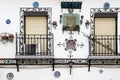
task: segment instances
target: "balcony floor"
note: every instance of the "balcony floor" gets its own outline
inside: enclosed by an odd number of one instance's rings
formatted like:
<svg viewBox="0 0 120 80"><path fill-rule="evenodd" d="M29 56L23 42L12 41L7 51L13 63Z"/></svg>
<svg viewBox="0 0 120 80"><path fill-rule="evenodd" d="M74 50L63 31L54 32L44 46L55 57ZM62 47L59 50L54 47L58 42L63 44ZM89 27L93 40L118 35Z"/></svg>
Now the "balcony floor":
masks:
<svg viewBox="0 0 120 80"><path fill-rule="evenodd" d="M88 59L120 59L120 56L118 55L114 55L116 56L88 56Z"/></svg>
<svg viewBox="0 0 120 80"><path fill-rule="evenodd" d="M51 56L45 56L47 55L43 56L40 56L36 55L38 56L34 55L16 55L15 58L18 59L44 59L48 58L51 59L55 57L53 56L49 55Z"/></svg>

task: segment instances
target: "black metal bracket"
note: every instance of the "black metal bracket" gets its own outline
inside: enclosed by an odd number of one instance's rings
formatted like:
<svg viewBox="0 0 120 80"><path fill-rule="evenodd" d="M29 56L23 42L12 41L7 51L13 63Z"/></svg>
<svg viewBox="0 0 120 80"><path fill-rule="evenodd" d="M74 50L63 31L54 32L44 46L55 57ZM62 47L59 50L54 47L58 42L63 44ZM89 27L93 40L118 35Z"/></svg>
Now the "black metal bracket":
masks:
<svg viewBox="0 0 120 80"><path fill-rule="evenodd" d="M88 58L82 59L72 58L72 60L70 55L70 58L65 58L67 59L63 58L59 58L55 59L57 58L47 59L49 60L43 59L39 59L37 60L41 60L36 62L36 59L26 59L18 58L20 59L16 58L0 58L0 65L15 65L17 69L17 73L18 71L19 73L20 65L47 65L45 64L51 65L52 69L53 72L55 68L55 65L68 65L70 69L70 76L72 73L72 69L74 65L87 65L88 67L88 73L90 71L90 67L93 67L90 65L120 65L120 60L118 55L116 58L116 55L114 59L108 59L110 58L106 59L94 59ZM26 62L26 61L23 60L30 60ZM97 64L96 62L97 60Z"/></svg>
<svg viewBox="0 0 120 80"><path fill-rule="evenodd" d="M16 59L16 62L17 72L19 72L19 66L18 59Z"/></svg>
<svg viewBox="0 0 120 80"><path fill-rule="evenodd" d="M90 72L91 60L88 59L88 71Z"/></svg>
<svg viewBox="0 0 120 80"><path fill-rule="evenodd" d="M52 59L52 71L54 71L54 65L55 67L54 60L54 59Z"/></svg>
<svg viewBox="0 0 120 80"><path fill-rule="evenodd" d="M70 76L72 72L72 69L73 63L71 59L69 62L70 72Z"/></svg>

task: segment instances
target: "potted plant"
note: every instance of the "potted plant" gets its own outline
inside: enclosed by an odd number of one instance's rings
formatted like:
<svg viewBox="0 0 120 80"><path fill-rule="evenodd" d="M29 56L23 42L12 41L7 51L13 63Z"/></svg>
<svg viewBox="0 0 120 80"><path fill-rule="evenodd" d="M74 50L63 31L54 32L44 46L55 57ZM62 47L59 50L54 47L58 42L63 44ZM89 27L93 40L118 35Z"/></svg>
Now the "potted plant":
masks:
<svg viewBox="0 0 120 80"><path fill-rule="evenodd" d="M13 34L9 34L8 36L8 40L11 42L13 42L14 38L14 35Z"/></svg>
<svg viewBox="0 0 120 80"><path fill-rule="evenodd" d="M7 35L3 35L1 36L2 42L4 40L8 40L8 36Z"/></svg>
<svg viewBox="0 0 120 80"><path fill-rule="evenodd" d="M8 36L5 34L6 35L2 35L1 38L2 42L5 44L8 40Z"/></svg>

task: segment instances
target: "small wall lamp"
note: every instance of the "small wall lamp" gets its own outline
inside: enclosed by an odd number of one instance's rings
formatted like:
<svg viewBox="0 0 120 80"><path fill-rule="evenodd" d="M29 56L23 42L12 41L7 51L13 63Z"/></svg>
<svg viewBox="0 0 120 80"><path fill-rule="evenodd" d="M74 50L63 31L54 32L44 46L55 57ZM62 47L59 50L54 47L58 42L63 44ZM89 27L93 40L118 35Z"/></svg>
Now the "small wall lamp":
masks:
<svg viewBox="0 0 120 80"><path fill-rule="evenodd" d="M83 20L84 16L82 14L81 17L80 24L83 24Z"/></svg>
<svg viewBox="0 0 120 80"><path fill-rule="evenodd" d="M62 15L60 15L60 24L62 21Z"/></svg>
<svg viewBox="0 0 120 80"><path fill-rule="evenodd" d="M57 25L57 21L53 21L52 24L54 29L56 29Z"/></svg>

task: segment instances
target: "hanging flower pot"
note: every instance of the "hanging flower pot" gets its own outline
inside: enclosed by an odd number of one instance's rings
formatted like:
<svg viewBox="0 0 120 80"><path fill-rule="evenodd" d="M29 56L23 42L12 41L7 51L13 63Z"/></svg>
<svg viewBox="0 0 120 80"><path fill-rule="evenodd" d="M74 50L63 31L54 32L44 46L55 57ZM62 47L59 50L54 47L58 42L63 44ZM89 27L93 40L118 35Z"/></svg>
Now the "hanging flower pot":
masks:
<svg viewBox="0 0 120 80"><path fill-rule="evenodd" d="M14 38L14 35L13 34L9 34L8 36L8 40L11 42L13 42Z"/></svg>
<svg viewBox="0 0 120 80"><path fill-rule="evenodd" d="M4 45L6 42L13 42L14 38L14 35L10 33L1 33L0 35L0 39Z"/></svg>
<svg viewBox="0 0 120 80"><path fill-rule="evenodd" d="M1 39L3 42L5 39L6 43L8 40L8 36L7 35L3 35L2 34Z"/></svg>
<svg viewBox="0 0 120 80"><path fill-rule="evenodd" d="M9 41L12 42L13 42L14 38L9 38Z"/></svg>

